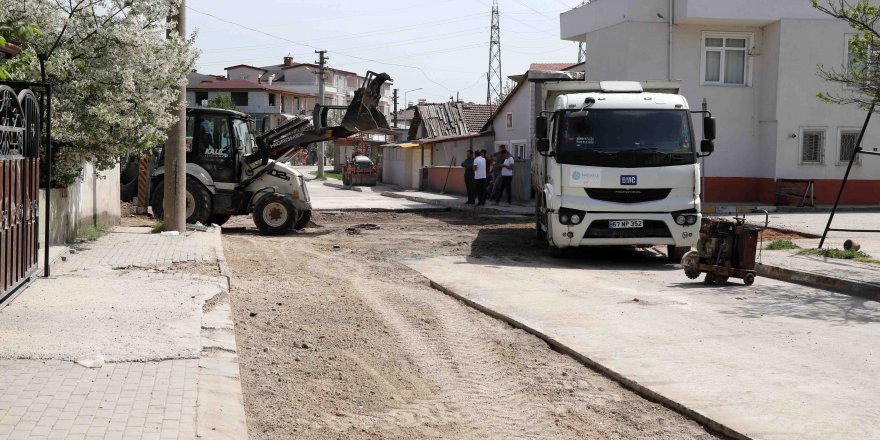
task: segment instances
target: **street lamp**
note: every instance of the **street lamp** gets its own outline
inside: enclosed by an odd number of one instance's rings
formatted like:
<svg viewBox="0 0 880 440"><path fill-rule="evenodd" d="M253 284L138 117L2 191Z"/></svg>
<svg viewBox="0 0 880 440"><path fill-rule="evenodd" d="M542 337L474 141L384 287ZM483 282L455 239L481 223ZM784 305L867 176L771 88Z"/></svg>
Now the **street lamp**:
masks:
<svg viewBox="0 0 880 440"><path fill-rule="evenodd" d="M407 99L407 94L410 92L421 90L424 88L419 87L421 88L418 88L410 90L404 92L404 102L406 107L404 108L409 108L409 103Z"/></svg>

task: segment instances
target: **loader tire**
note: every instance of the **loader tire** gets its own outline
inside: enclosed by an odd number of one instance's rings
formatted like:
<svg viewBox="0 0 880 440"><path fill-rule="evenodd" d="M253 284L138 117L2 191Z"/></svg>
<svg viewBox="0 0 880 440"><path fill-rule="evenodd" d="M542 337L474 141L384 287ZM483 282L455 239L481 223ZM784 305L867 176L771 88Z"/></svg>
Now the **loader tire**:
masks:
<svg viewBox="0 0 880 440"><path fill-rule="evenodd" d="M209 225L208 221L212 214L212 204L213 200L210 192L202 183L192 176L187 176L186 181L186 223L191 224L198 222L204 225Z"/></svg>
<svg viewBox="0 0 880 440"><path fill-rule="evenodd" d="M211 214L212 202L211 194L206 187L193 177L188 176L186 180L186 223L193 223L200 222L205 226ZM164 219L164 180L158 179L154 186L150 201L150 205L153 211L153 216L158 219Z"/></svg>
<svg viewBox="0 0 880 440"><path fill-rule="evenodd" d="M293 230L300 230L306 227L309 223L311 219L311 210L307 211L303 211L302 214L293 226Z"/></svg>
<svg viewBox="0 0 880 440"><path fill-rule="evenodd" d="M254 208L253 218L256 226L263 235L282 235L290 232L296 220L296 209L290 197L272 193L262 197L257 203Z"/></svg>
<svg viewBox="0 0 880 440"><path fill-rule="evenodd" d="M149 201L152 211L154 219L163 219L164 215L164 183L162 179L158 179L153 181L151 197Z"/></svg>
<svg viewBox="0 0 880 440"><path fill-rule="evenodd" d="M221 226L227 222L231 217L231 215L225 214L213 214L209 217L207 225L215 224Z"/></svg>

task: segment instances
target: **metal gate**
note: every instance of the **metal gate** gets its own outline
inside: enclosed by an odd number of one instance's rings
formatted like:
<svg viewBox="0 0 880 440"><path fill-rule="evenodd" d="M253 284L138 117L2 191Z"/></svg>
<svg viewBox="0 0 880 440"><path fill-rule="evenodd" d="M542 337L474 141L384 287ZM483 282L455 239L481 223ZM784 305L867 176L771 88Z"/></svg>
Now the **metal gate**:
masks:
<svg viewBox="0 0 880 440"><path fill-rule="evenodd" d="M0 84L0 306L15 295L34 275L38 267L39 183L39 169L41 133L40 108L38 99L30 89L23 89L18 92L10 86Z"/></svg>

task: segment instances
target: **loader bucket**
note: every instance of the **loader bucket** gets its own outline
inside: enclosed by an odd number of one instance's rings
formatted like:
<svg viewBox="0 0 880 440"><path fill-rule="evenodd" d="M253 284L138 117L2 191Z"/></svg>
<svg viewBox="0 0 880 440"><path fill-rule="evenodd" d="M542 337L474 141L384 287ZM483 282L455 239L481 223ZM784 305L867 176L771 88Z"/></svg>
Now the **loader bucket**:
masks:
<svg viewBox="0 0 880 440"><path fill-rule="evenodd" d="M390 80L390 76L385 73L377 74L368 70L363 86L354 92L354 96L342 120L341 125L347 130L353 132L367 132L377 130L390 130L390 127L385 117L377 108L381 94L381 87L386 81Z"/></svg>

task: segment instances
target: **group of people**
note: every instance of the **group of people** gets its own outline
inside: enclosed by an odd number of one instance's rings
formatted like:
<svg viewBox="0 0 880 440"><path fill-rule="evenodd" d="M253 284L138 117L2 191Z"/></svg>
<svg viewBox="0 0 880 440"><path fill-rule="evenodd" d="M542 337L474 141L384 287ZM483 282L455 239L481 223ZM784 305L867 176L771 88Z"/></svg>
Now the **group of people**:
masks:
<svg viewBox="0 0 880 440"><path fill-rule="evenodd" d="M499 153L500 157L496 163L486 149L475 151L467 150L467 158L461 165L465 170L465 181L468 198L466 204L484 205L488 194L490 200L496 204L500 203L502 197L506 191L508 205L512 202L512 186L514 159L506 149L502 149Z"/></svg>

